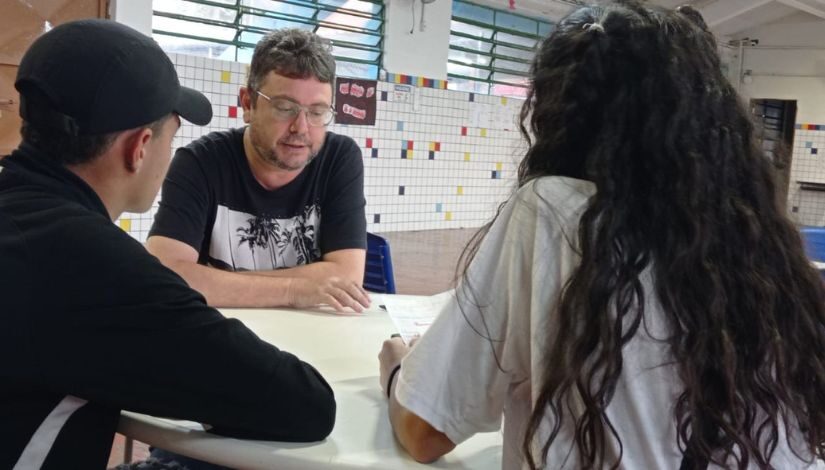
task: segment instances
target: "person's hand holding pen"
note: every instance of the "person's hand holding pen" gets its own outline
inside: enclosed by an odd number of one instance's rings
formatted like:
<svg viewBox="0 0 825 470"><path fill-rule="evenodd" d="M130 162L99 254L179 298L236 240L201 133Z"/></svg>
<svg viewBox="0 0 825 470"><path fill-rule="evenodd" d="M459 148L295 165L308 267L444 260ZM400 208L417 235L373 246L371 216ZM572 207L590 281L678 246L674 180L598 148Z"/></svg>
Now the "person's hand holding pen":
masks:
<svg viewBox="0 0 825 470"><path fill-rule="evenodd" d="M401 361L409 352L414 344L418 339L418 337L412 339L409 345L405 344L400 334L392 334L390 339L384 341L378 356L380 365L379 381L382 389L387 396L389 396L392 384L395 380L399 370Z"/></svg>

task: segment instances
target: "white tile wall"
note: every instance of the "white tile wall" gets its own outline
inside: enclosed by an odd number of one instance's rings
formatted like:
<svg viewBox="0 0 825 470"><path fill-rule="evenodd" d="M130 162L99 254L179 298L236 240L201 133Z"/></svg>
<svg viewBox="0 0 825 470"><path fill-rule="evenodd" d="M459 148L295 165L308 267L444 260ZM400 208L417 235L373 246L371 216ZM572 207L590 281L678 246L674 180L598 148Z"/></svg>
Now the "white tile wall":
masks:
<svg viewBox="0 0 825 470"><path fill-rule="evenodd" d="M788 200L788 206L793 218L798 224L812 226L825 226L825 192L801 189L799 182L821 183L825 186L825 126L802 124L797 126L794 137L793 152ZM812 126L816 126L821 129L806 129Z"/></svg>
<svg viewBox="0 0 825 470"><path fill-rule="evenodd" d="M372 232L378 232L477 227L487 222L514 188L517 164L526 149L515 124L522 100L455 91L379 82L375 126L331 125L330 131L351 136L361 148L364 162L367 229ZM245 83L247 65L236 63L170 53L183 85L203 91L213 104L214 117L209 126L201 127L184 122L172 145L177 148L211 131L243 126L242 111L237 105L238 87ZM147 214L125 214L116 222L138 240L145 241L157 208L157 203ZM229 117L234 106L238 117ZM412 150L407 150L411 140Z"/></svg>

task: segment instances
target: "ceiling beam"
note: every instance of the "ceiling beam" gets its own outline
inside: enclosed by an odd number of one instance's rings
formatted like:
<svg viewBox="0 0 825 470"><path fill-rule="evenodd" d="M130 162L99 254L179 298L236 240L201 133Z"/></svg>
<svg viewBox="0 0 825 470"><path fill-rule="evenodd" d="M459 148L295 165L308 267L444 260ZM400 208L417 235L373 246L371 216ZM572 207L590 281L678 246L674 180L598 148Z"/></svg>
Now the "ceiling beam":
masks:
<svg viewBox="0 0 825 470"><path fill-rule="evenodd" d="M758 0L749 3L745 6L734 11L726 15L714 18L707 23L709 27L713 28L733 19L769 3L774 0Z"/></svg>
<svg viewBox="0 0 825 470"><path fill-rule="evenodd" d="M808 5L797 0L776 0L780 3L785 5L805 12L821 18L825 20L825 10L819 9Z"/></svg>

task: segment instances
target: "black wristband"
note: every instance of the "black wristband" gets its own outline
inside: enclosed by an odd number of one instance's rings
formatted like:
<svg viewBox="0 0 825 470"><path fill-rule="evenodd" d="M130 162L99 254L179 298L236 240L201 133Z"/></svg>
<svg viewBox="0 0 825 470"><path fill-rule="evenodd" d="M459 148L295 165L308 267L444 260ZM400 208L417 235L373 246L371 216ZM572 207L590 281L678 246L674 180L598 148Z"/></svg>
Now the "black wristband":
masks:
<svg viewBox="0 0 825 470"><path fill-rule="evenodd" d="M387 384L387 398L389 399L390 397L392 384L394 379L396 375L400 370L401 366L401 364L399 364L394 367L389 376Z"/></svg>

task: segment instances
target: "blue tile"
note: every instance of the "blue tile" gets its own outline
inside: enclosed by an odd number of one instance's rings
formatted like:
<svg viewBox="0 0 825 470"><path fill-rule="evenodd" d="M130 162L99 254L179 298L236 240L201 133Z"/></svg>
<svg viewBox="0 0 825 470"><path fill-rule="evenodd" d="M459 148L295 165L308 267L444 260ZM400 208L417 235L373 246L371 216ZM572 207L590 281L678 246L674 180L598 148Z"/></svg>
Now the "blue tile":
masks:
<svg viewBox="0 0 825 470"><path fill-rule="evenodd" d="M403 159L407 159L407 150L405 149L401 151L401 158Z"/></svg>
<svg viewBox="0 0 825 470"><path fill-rule="evenodd" d="M469 102L474 102L474 98L475 94L473 93L469 93Z"/></svg>
<svg viewBox="0 0 825 470"><path fill-rule="evenodd" d="M380 223L380 214L374 214L373 223Z"/></svg>
<svg viewBox="0 0 825 470"><path fill-rule="evenodd" d="M387 96L388 96L386 91L381 91L381 101L387 101Z"/></svg>
<svg viewBox="0 0 825 470"><path fill-rule="evenodd" d="M812 148L811 150L811 154L813 155L817 155L818 153L818 149L816 148Z"/></svg>
<svg viewBox="0 0 825 470"><path fill-rule="evenodd" d="M378 149L373 147L372 152L371 158L378 158Z"/></svg>
<svg viewBox="0 0 825 470"><path fill-rule="evenodd" d="M494 170L494 171L490 172L492 173L491 176L492 179L498 179L498 172Z"/></svg>
<svg viewBox="0 0 825 470"><path fill-rule="evenodd" d="M805 148L812 148L813 144L812 142L805 142Z"/></svg>
<svg viewBox="0 0 825 470"><path fill-rule="evenodd" d="M402 121L397 121L397 131L403 131L404 129L404 122Z"/></svg>
<svg viewBox="0 0 825 470"><path fill-rule="evenodd" d="M399 186L398 193L400 195L404 195L405 193L405 186Z"/></svg>
<svg viewBox="0 0 825 470"><path fill-rule="evenodd" d="M433 151L429 151L429 160L434 160L435 156L435 152Z"/></svg>
<svg viewBox="0 0 825 470"><path fill-rule="evenodd" d="M435 210L437 213L441 213L442 211L442 203L436 203L435 208Z"/></svg>

